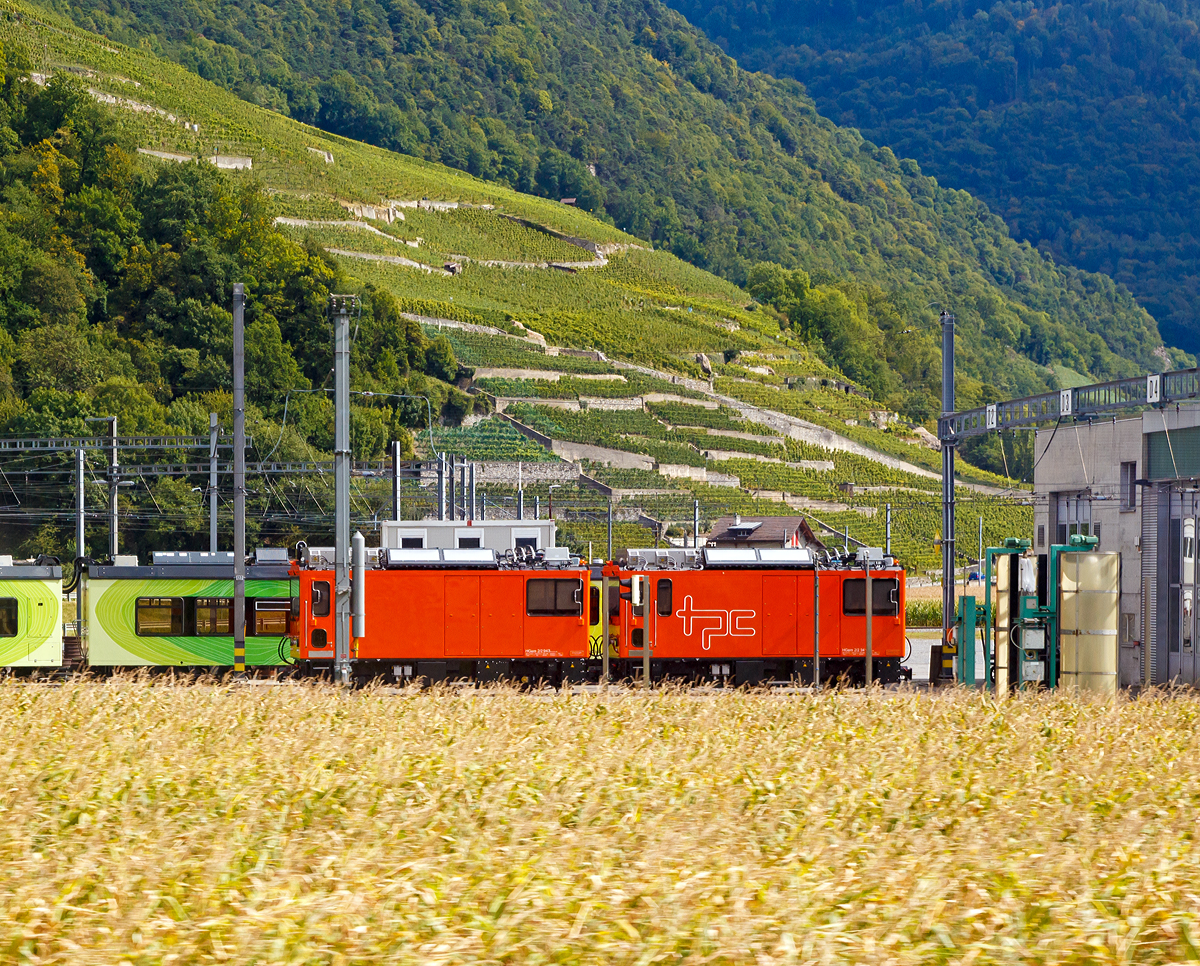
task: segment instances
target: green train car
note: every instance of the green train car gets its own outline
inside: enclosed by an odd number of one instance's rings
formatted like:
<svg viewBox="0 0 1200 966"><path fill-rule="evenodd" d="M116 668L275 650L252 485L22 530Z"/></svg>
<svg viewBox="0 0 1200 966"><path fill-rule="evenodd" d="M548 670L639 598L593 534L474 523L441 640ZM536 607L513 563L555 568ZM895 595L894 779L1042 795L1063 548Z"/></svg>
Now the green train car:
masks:
<svg viewBox="0 0 1200 966"><path fill-rule="evenodd" d="M117 557L113 564L89 565L84 584L85 650L90 668L152 666L169 667L221 667L233 665L233 553L155 552L150 566L140 566L136 557ZM293 597L288 551L284 548L260 548L246 570L246 664L255 667L290 665L288 622Z"/></svg>
<svg viewBox="0 0 1200 966"><path fill-rule="evenodd" d="M63 659L62 604L62 569L60 565L13 561L11 556L0 556L0 666L16 668L60 667Z"/></svg>

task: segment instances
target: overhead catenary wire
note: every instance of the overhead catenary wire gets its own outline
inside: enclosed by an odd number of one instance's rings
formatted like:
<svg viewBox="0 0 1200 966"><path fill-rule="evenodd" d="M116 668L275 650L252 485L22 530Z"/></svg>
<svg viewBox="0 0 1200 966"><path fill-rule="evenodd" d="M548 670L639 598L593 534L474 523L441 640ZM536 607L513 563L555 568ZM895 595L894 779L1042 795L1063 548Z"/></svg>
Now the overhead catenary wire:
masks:
<svg viewBox="0 0 1200 966"><path fill-rule="evenodd" d="M1166 419L1165 410L1160 410L1164 428L1165 437L1168 445L1168 449L1171 457L1174 476L1177 480L1179 474L1169 430Z"/></svg>

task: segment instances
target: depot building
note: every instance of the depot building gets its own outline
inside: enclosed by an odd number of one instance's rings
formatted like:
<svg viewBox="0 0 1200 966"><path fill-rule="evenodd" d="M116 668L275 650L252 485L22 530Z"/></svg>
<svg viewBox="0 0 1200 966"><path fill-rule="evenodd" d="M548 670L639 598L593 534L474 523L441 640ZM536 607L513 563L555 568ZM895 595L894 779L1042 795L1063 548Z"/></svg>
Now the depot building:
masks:
<svg viewBox="0 0 1200 966"><path fill-rule="evenodd" d="M1038 429L1035 436L1035 509L1033 550L1045 554L1050 544L1066 544L1073 533L1097 536L1100 551L1116 551L1120 556L1119 682L1122 686L1199 682L1196 533L1200 510L1200 405L1148 410L1136 417L1099 419Z"/></svg>

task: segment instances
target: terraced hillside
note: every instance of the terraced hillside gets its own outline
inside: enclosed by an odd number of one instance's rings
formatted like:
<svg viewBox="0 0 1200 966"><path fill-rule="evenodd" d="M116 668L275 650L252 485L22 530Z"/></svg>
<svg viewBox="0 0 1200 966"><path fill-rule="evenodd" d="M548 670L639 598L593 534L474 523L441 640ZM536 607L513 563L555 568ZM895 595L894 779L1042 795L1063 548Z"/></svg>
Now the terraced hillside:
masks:
<svg viewBox="0 0 1200 966"><path fill-rule="evenodd" d="M336 268L335 284L364 294L391 293L397 315L385 324L418 328L448 361L440 375L472 393L445 409L438 425L429 427L424 406L389 406L384 360L360 357L360 388L381 398L356 400L355 454L377 458L395 427L407 426L418 454L447 450L478 461L580 462L587 478L558 492L559 501L602 505L611 489L642 491L619 496L630 542L650 539L637 520L666 536L691 518L693 500L700 500L705 523L724 512L805 512L868 543L882 543L882 505L890 502L907 510L896 530L897 545L917 564L933 564L930 536L936 531L936 455L925 429L911 426L830 365L778 313L756 302L745 291L571 206L529 196L447 168L332 136L252 105L142 51L127 50L24 7L7 7L1 25L5 47L22 46L36 56L32 81L43 86L67 74L119 118L122 136L147 170L173 170L183 164L218 167L233 188L265 185L274 229ZM329 444L317 434L297 439L287 414L301 404L288 385L271 383L279 396L253 426L264 456L321 457ZM995 539L1028 529L1027 508L980 492ZM564 521L564 536L578 547L600 538L602 522L582 512ZM278 497L281 504L322 506L313 487L295 486ZM190 433L213 400L204 397L169 426ZM967 465L965 481L982 486L1006 487L1010 481ZM376 514L383 502L365 488L360 512ZM488 490L496 507L514 496L501 485ZM269 505L275 491L265 485L260 498ZM147 486L148 503L163 495Z"/></svg>

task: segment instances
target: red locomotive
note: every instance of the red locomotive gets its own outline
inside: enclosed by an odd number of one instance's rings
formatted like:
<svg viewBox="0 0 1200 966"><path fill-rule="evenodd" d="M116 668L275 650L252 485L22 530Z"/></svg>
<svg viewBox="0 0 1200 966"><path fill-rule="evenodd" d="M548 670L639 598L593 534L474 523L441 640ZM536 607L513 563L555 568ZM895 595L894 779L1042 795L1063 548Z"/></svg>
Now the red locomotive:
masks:
<svg viewBox="0 0 1200 966"><path fill-rule="evenodd" d="M598 681L604 663L603 582L608 581L608 664L613 680L641 676L648 639L651 680L716 680L737 684L813 679L815 637L822 681L862 682L866 672L866 562L833 559L818 563L807 549L727 549L631 551L620 564L587 567L562 548L514 553L477 549L385 549L365 575L367 631L353 653L356 677L436 682L448 679L542 681L553 684ZM905 572L890 558L876 556L870 564L873 679L885 684L900 681L905 650ZM293 631L294 651L303 670L320 671L333 664L333 572L320 563L293 568L299 583L298 609ZM633 582L646 589L645 600L634 602Z"/></svg>

